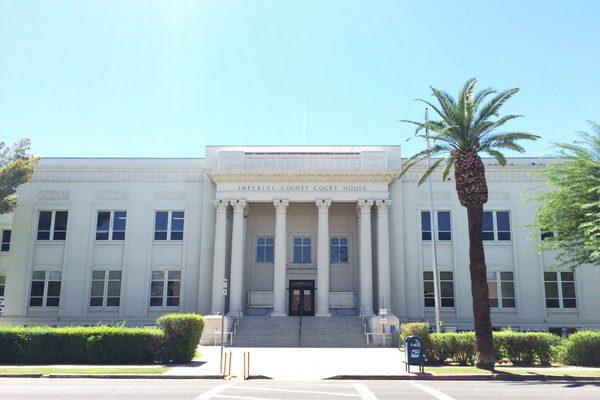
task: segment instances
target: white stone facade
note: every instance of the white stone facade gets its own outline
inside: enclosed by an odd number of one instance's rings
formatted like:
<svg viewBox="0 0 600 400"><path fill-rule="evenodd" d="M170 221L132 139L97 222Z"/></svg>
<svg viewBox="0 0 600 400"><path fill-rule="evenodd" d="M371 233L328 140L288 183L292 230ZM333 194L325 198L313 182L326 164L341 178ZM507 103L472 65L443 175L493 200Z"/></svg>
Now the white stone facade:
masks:
<svg viewBox="0 0 600 400"><path fill-rule="evenodd" d="M137 325L149 324L166 311L221 313L223 279L228 278L228 297L224 308L229 315L250 314L287 316L301 304L310 315L376 315L381 307L401 321L433 320L433 308L426 307L424 278L431 269L431 253L420 213L429 209L427 187L415 185L421 173L418 169L398 179L402 161L399 146L327 146L323 147L208 147L205 159L87 159L50 158L41 160L31 181L19 188L19 207L14 214L0 217L0 229L12 231L9 251L0 252L0 290L4 290L6 304L0 322L69 324L125 321ZM487 268L497 278L498 306L492 309L493 326L543 330L550 328L600 328L596 291L600 284L600 269L581 265L572 276L557 274L556 283L544 281L544 272L553 272L551 255L540 255L531 247L540 237L529 228L536 203L526 202L536 190L545 190L543 181L533 175L553 159L514 158L506 168L485 160L490 194L485 210L508 214L509 228L496 213L491 214L494 238L506 239L485 241ZM458 202L453 181L442 182L437 176L434 181L435 209L448 215L444 240L438 241L438 262L444 277L442 319L449 329L472 329L466 212ZM65 240L46 240L43 231L60 239L60 218L56 211L68 211ZM119 217L126 226L123 239L117 234ZM48 217L48 229L40 220ZM107 222L99 224L100 212Z"/></svg>

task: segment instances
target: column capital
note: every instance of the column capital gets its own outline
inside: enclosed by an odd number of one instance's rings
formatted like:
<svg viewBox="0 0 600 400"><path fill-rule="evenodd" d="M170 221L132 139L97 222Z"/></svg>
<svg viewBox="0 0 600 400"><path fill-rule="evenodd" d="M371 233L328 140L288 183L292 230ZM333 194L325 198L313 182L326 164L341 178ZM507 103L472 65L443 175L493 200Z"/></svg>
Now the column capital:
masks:
<svg viewBox="0 0 600 400"><path fill-rule="evenodd" d="M387 213L389 206L391 203L392 202L388 199L384 199L382 200L376 200L375 203L377 207L378 211L378 213Z"/></svg>
<svg viewBox="0 0 600 400"><path fill-rule="evenodd" d="M328 199L320 199L316 200L316 205L320 213L327 213L331 205L332 201Z"/></svg>
<svg viewBox="0 0 600 400"><path fill-rule="evenodd" d="M358 200L357 205L357 210L361 213L369 213L372 205L374 204L374 201L372 200Z"/></svg>
<svg viewBox="0 0 600 400"><path fill-rule="evenodd" d="M232 206L234 210L234 213L242 213L244 212L247 205L247 204L246 200L231 200L230 203Z"/></svg>
<svg viewBox="0 0 600 400"><path fill-rule="evenodd" d="M287 207L289 206L289 200L283 199L276 199L272 201L276 209L276 212L285 212Z"/></svg>
<svg viewBox="0 0 600 400"><path fill-rule="evenodd" d="M217 209L217 212L226 212L229 204L229 201L227 200L214 200L214 204Z"/></svg>

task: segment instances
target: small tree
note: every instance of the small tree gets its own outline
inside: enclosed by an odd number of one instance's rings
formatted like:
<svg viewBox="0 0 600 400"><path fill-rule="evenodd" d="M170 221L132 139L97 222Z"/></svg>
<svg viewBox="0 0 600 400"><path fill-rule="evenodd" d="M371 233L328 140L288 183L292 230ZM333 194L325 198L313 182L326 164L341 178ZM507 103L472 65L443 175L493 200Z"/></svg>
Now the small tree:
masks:
<svg viewBox="0 0 600 400"><path fill-rule="evenodd" d="M38 160L29 153L31 143L29 139L21 139L11 147L7 146L5 142L0 142L0 214L10 213L17 207L17 202L16 191L18 186L28 181L31 177L33 173L33 164Z"/></svg>
<svg viewBox="0 0 600 400"><path fill-rule="evenodd" d="M581 139L571 144L556 144L559 161L550 165L541 175L546 178L548 183L554 190L537 194L536 199L539 203L536 215L535 223L540 230L555 233L540 242L539 247L541 251L557 251L556 258L559 264L574 267L585 263L600 265L600 124L590 122L592 133L580 132Z"/></svg>

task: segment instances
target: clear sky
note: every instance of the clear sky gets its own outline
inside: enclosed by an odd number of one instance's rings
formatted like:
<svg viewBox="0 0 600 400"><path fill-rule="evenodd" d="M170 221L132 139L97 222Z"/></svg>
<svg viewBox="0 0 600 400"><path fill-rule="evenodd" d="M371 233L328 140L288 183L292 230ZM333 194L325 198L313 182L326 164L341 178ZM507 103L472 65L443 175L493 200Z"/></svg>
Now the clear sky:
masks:
<svg viewBox="0 0 600 400"><path fill-rule="evenodd" d="M576 130L586 129L586 119L600 121L600 0L524 1L202 1L46 1L0 0L0 139L10 142L22 136L32 138L35 153L42 156L102 156L203 157L205 145L302 145L304 92L307 98L307 144L402 144L407 156L423 144L405 141L413 129L397 120L422 118L424 108L413 99L430 96L429 84L456 93L467 78L476 77L482 86L499 88L520 87L521 91L504 110L526 116L508 127L540 134L544 140L527 146L529 156L548 155L550 141L571 141Z"/></svg>

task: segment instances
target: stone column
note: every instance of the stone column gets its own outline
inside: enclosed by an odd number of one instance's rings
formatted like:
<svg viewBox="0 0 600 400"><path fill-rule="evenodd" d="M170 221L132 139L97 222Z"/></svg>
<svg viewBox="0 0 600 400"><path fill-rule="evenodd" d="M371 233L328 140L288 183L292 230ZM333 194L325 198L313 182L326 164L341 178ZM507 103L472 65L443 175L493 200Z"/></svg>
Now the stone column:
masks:
<svg viewBox="0 0 600 400"><path fill-rule="evenodd" d="M272 316L287 316L286 303L286 246L287 238L286 215L286 210L289 204L289 200L273 200L276 212L275 224L274 257L274 300Z"/></svg>
<svg viewBox="0 0 600 400"><path fill-rule="evenodd" d="M378 282L379 304L380 308L391 308L390 261L389 236L388 207L389 209L390 200L376 200L377 210L377 229L378 241L377 239L378 249L377 253L378 259Z"/></svg>
<svg viewBox="0 0 600 400"><path fill-rule="evenodd" d="M318 232L317 255L317 293L316 316L330 316L329 303L330 279L330 257L329 234L329 209L331 204L331 200L317 200L316 204L318 208Z"/></svg>
<svg viewBox="0 0 600 400"><path fill-rule="evenodd" d="M233 315L237 315L242 311L243 285L244 231L244 216L246 204L246 200L232 200L231 204L233 208L233 218L231 251L230 300L229 314Z"/></svg>
<svg viewBox="0 0 600 400"><path fill-rule="evenodd" d="M212 301L212 313L214 314L222 312L222 306L223 296L222 292L223 288L223 283L225 276L226 250L226 236L227 214L227 209L230 201L225 200L215 200L216 212L214 239L213 270Z"/></svg>
<svg viewBox="0 0 600 400"><path fill-rule="evenodd" d="M360 216L360 305L361 315L366 316L373 315L373 296L372 273L372 262L371 219L371 207L374 203L373 200L359 200L358 204Z"/></svg>

